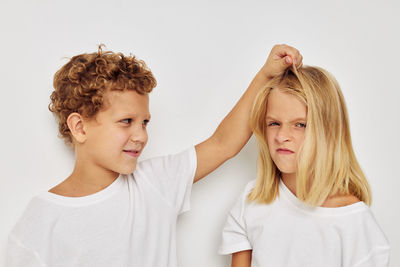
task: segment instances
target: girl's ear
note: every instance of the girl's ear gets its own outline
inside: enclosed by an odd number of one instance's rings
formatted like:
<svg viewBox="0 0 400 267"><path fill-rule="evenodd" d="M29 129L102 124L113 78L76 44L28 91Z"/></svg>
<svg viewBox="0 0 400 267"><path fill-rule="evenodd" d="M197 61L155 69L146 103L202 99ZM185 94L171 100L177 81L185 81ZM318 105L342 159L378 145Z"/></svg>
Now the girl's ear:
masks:
<svg viewBox="0 0 400 267"><path fill-rule="evenodd" d="M86 133L84 130L84 121L82 116L78 113L74 112L69 115L67 119L67 124L69 128L73 138L75 142L79 143L83 143L86 141L87 135L86 137Z"/></svg>

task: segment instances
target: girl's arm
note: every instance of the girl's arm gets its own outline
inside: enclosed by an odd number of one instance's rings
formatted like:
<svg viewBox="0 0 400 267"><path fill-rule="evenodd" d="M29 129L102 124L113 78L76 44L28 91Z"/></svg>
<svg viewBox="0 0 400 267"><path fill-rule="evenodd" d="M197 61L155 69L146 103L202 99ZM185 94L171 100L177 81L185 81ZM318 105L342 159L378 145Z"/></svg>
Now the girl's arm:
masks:
<svg viewBox="0 0 400 267"><path fill-rule="evenodd" d="M251 265L252 250L245 250L247 251L243 251L237 252L232 254L232 262L231 267L250 267Z"/></svg>
<svg viewBox="0 0 400 267"><path fill-rule="evenodd" d="M287 68L293 64L299 68L302 63L302 57L297 49L286 45L275 45L272 49L266 62L259 72L258 72L248 88L229 114L225 117L211 137L196 146L197 162L197 167L194 182L199 180L214 170L224 162L230 158L234 157L248 141L252 133L250 127L250 115L254 99L259 91L272 78L282 74Z"/></svg>

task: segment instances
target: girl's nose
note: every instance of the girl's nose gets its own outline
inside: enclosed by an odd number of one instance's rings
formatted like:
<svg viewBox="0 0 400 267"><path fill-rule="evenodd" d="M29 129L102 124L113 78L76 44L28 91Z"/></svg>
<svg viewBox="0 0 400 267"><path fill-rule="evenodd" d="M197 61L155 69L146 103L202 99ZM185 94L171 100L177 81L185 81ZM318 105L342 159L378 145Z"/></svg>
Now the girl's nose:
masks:
<svg viewBox="0 0 400 267"><path fill-rule="evenodd" d="M292 136L290 127L284 126L282 125L279 130L277 134L276 138L279 143L281 143L285 142L290 141Z"/></svg>

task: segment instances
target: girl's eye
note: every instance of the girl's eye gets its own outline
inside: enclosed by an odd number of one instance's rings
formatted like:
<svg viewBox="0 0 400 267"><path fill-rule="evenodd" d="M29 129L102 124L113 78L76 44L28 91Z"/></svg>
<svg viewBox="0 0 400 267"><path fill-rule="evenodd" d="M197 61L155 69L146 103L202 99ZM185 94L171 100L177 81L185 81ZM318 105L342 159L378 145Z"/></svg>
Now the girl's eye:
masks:
<svg viewBox="0 0 400 267"><path fill-rule="evenodd" d="M119 122L121 122L126 124L130 124L132 121L132 119L128 118L126 119L124 119Z"/></svg>
<svg viewBox="0 0 400 267"><path fill-rule="evenodd" d="M306 128L306 124L304 123L296 123L296 127L305 128Z"/></svg>
<svg viewBox="0 0 400 267"><path fill-rule="evenodd" d="M275 122L272 122L268 123L268 126L279 126L279 123Z"/></svg>

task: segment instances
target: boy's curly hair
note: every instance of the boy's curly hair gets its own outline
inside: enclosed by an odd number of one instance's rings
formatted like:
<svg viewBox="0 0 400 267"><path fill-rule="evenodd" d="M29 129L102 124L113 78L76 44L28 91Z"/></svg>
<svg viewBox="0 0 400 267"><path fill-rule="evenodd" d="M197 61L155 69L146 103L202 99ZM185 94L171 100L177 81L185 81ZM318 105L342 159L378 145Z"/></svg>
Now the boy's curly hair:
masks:
<svg viewBox="0 0 400 267"><path fill-rule="evenodd" d="M127 57L120 53L116 53L109 51L102 52L102 45L99 45L98 52L90 54L82 54L72 57L70 61L55 73L53 82L54 90L50 96L51 102L48 109L58 118L60 136L64 139L67 144L72 144L72 138L67 123L67 118L71 113L76 112L87 118L93 117L103 106L103 95L108 90L134 90L141 94L149 94L156 85L156 81L152 73L147 67L144 61L139 60L132 56Z"/></svg>

